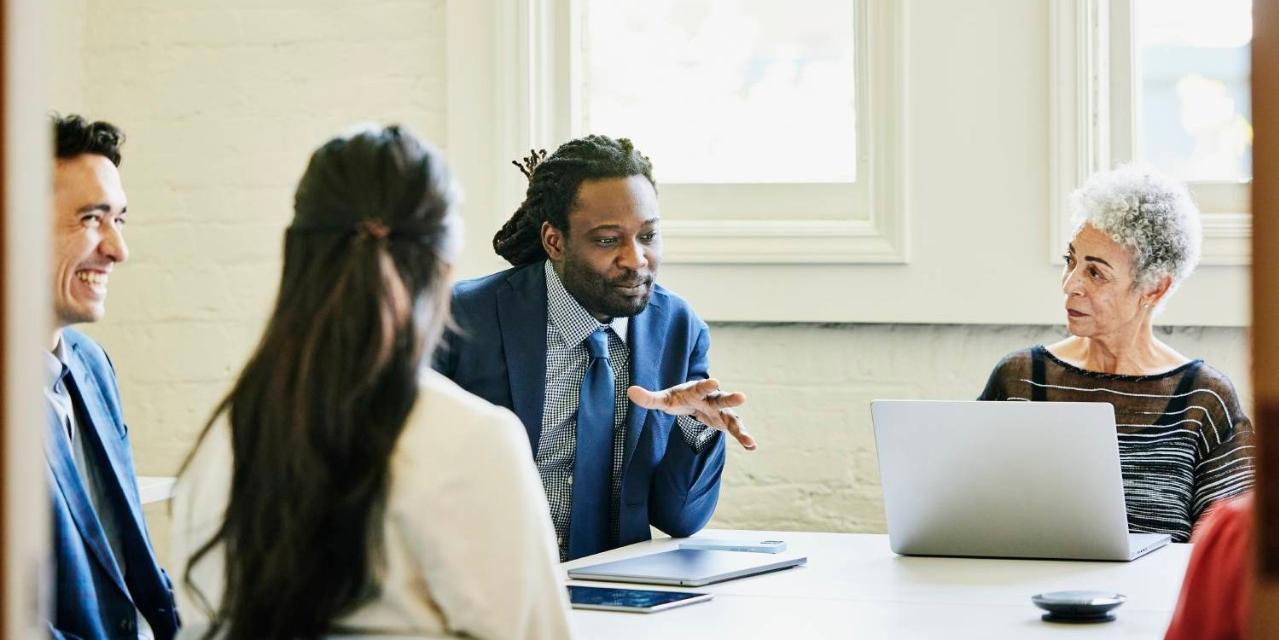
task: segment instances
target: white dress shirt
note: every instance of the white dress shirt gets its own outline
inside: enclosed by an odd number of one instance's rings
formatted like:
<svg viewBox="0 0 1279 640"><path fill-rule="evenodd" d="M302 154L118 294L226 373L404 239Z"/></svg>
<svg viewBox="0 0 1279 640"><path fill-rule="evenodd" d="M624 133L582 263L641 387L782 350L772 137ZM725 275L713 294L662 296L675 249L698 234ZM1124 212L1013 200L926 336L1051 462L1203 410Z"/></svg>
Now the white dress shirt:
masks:
<svg viewBox="0 0 1279 640"><path fill-rule="evenodd" d="M335 624L352 631L372 635L436 636L462 634L477 638L565 638L570 636L567 597L546 502L532 459L526 434L516 415L470 394L429 368L422 375L418 398L392 455L383 534L386 560L378 596ZM210 539L222 522L228 498L232 468L230 430L223 416L205 436L174 491L171 569L183 577L192 554ZM218 545L192 568L191 577L196 588L216 608L223 597L224 545ZM207 628L208 614L182 578L175 579L178 605L188 630Z"/></svg>

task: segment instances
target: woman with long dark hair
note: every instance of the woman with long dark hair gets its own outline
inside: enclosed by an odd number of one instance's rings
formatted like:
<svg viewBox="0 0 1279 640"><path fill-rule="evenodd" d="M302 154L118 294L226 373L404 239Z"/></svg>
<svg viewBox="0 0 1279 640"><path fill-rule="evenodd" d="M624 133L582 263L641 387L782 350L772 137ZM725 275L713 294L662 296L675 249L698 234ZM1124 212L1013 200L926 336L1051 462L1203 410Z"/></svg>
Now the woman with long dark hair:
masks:
<svg viewBox="0 0 1279 640"><path fill-rule="evenodd" d="M228 395L217 408L180 475L173 506L173 553L182 618L209 638L308 638L341 633L404 635L464 634L483 638L558 638L568 636L567 605L547 508L522 427L513 414L470 395L424 365L446 323L450 267L460 242L455 187L438 153L398 127L364 129L329 141L315 152L295 194L295 216L285 235L283 275L275 308L261 341Z"/></svg>

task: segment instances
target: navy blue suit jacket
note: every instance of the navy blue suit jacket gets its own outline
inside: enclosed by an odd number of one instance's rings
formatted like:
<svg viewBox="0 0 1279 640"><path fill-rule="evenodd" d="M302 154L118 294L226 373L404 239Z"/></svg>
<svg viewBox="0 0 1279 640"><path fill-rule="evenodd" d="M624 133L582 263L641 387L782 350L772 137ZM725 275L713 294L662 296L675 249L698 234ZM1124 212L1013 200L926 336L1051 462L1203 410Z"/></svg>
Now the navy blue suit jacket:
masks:
<svg viewBox="0 0 1279 640"><path fill-rule="evenodd" d="M449 333L434 360L435 368L465 389L493 403L514 410L526 428L533 452L537 451L543 419L546 366L547 297L543 262L539 262L456 284L451 307L457 330ZM725 452L724 436L718 432L699 454L687 444L673 416L629 404L619 503L612 505L619 516L618 546L650 539L650 524L674 537L690 536L707 524L717 503ZM683 299L655 284L646 310L629 319L627 343L630 354L631 383L654 391L708 376L709 331Z"/></svg>
<svg viewBox="0 0 1279 640"><path fill-rule="evenodd" d="M54 638L137 638L135 609L143 614L158 639L173 638L179 625L170 581L157 562L143 520L132 457L113 368L102 348L79 332L65 328L62 332L69 374L66 386L77 412L78 426L77 437L82 437L100 472L98 476L110 507L117 516L127 571L122 575L83 482L76 470L70 445L56 414L49 407L45 447L52 503L53 530L52 551L56 565L55 611L49 627Z"/></svg>

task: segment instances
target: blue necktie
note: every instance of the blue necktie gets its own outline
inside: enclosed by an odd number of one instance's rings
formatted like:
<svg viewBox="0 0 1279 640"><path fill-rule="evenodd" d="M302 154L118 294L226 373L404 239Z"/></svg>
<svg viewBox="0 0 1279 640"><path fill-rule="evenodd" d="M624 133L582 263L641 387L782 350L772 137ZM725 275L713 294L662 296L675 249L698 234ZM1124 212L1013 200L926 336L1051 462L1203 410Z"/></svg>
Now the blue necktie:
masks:
<svg viewBox="0 0 1279 640"><path fill-rule="evenodd" d="M590 355L590 361L581 383L576 428L576 441L569 534L568 557L574 559L609 549L609 525L615 401L614 378L608 355L608 329L601 328L589 336L585 342Z"/></svg>

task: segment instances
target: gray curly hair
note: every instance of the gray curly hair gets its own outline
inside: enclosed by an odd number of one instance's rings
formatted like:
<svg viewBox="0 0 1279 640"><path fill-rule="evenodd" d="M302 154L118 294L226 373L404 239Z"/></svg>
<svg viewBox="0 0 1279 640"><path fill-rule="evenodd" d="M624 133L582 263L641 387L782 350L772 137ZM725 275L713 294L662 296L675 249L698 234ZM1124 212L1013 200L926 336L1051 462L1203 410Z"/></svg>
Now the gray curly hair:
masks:
<svg viewBox="0 0 1279 640"><path fill-rule="evenodd" d="M1160 302L1160 307L1199 263L1202 235L1200 214L1185 185L1148 167L1128 165L1113 170L1096 173L1071 194L1072 221L1077 232L1082 225L1089 224L1132 251L1135 285L1151 285L1166 275L1172 277L1172 286Z"/></svg>

